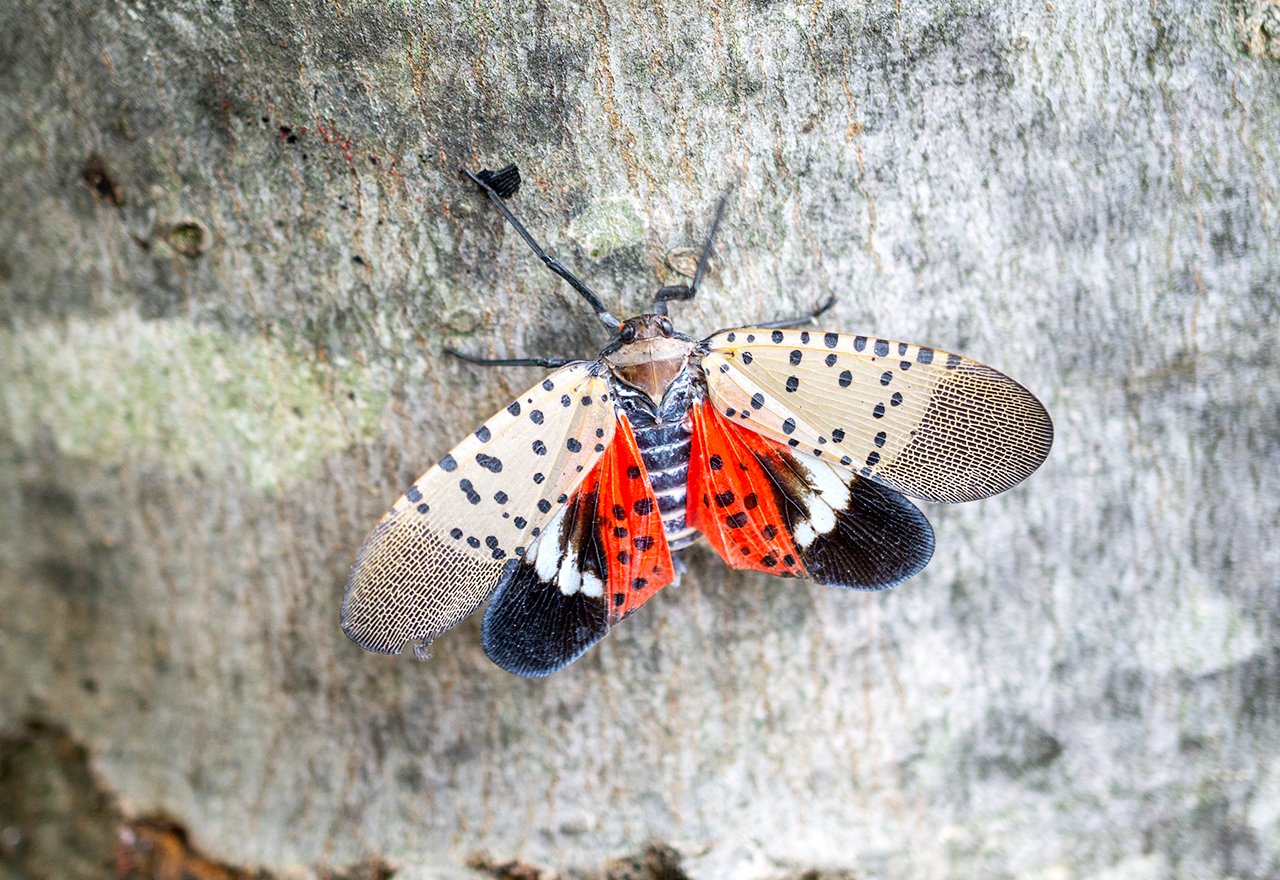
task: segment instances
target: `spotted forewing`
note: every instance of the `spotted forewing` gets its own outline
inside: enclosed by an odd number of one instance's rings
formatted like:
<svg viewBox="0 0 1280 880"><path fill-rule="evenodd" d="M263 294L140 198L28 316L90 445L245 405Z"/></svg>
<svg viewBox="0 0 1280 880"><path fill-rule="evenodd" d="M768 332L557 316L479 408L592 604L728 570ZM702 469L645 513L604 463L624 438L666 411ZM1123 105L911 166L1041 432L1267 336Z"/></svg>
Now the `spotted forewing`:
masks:
<svg viewBox="0 0 1280 880"><path fill-rule="evenodd" d="M832 332L737 329L720 333L707 340L708 353L702 358L711 404L726 418L781 445L910 496L930 501L955 502L979 499L1006 490L1028 476L1045 459L1052 442L1052 425L1041 403L1021 385L994 369L965 357L907 343Z"/></svg>

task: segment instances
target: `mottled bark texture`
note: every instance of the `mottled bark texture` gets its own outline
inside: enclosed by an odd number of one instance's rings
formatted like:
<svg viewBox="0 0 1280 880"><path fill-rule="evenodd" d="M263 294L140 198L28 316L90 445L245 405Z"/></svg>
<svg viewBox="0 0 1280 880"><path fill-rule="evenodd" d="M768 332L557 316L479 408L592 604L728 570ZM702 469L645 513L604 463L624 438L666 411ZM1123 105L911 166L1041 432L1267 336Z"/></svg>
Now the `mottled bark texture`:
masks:
<svg viewBox="0 0 1280 880"><path fill-rule="evenodd" d="M387 856L405 877L460 877L510 862L590 872L659 840L690 878L781 878L815 870L862 878L1268 878L1280 875L1280 346L1280 9L1273 0L1147 3L885 0L861 3L489 3L8 0L0 11L0 725L9 742L47 727L76 743L122 816L165 816L217 863L306 872ZM715 266L699 301L673 307L678 326L694 333L800 311L836 293L829 326L932 344L990 362L1038 392L1057 421L1057 445L1043 470L1008 495L956 508L929 507L939 550L925 573L888 595L853 595L727 570L706 550L693 551L685 585L660 595L577 665L547 681L519 681L485 660L473 619L436 644L429 664L362 653L336 626L342 587L355 549L388 502L457 437L533 380L536 370L483 370L441 356L445 344L488 355L592 355L603 336L582 301L541 267L454 169L520 162L527 182L513 202L552 249L626 314L688 267L718 193L738 182ZM36 832L20 817L0 831L3 859L22 859Z"/></svg>

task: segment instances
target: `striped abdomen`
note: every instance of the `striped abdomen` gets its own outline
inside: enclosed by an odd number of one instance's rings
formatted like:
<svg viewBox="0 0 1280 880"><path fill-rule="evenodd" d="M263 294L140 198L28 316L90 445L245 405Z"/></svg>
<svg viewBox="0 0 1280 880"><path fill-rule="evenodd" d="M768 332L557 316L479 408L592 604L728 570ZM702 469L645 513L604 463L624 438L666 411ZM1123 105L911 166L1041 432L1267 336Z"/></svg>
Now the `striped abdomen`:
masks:
<svg viewBox="0 0 1280 880"><path fill-rule="evenodd" d="M649 476L658 504L670 550L674 552L683 549L696 541L700 533L686 524L687 491L686 486L690 452L691 433L688 427L682 422L660 423L634 427L633 431L639 452Z"/></svg>

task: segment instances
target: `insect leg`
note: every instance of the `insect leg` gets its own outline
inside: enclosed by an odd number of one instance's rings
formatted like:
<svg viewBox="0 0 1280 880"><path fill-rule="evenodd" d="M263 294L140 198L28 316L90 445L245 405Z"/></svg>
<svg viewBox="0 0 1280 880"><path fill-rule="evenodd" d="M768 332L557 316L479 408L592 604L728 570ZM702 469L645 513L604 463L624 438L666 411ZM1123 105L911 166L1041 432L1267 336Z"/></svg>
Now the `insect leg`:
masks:
<svg viewBox="0 0 1280 880"><path fill-rule="evenodd" d="M596 293L558 261L547 254L509 209L494 186L496 182L507 195L514 194L519 182L518 169L512 164L496 172L491 172L486 169L476 174L465 168L461 169L467 177L484 191L506 219L545 265L567 282L588 301L601 321L609 330L616 330L622 323L608 311Z"/></svg>
<svg viewBox="0 0 1280 880"><path fill-rule="evenodd" d="M751 327L762 329L782 329L804 325L811 322L829 310L837 300L834 294L808 314L796 317L769 322L752 324Z"/></svg>
<svg viewBox="0 0 1280 880"><path fill-rule="evenodd" d="M579 362L579 359L565 358L485 358L472 355L450 348L445 347L446 353L469 363L485 366L536 366L552 368L562 367L572 363Z"/></svg>
<svg viewBox="0 0 1280 880"><path fill-rule="evenodd" d="M713 247L714 241L728 201L733 189L731 185L720 197L715 208L710 228L691 283L687 285L671 285L660 288L655 295L653 307L655 314L663 315L667 313L666 305L668 301L690 300L694 298L706 271Z"/></svg>

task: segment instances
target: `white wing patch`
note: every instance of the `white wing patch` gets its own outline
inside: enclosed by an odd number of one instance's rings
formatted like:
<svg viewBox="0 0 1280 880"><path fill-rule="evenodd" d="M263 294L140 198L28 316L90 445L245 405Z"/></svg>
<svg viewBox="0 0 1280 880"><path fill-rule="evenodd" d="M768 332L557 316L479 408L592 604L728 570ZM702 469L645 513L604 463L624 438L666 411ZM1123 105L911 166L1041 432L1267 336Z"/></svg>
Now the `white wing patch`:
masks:
<svg viewBox="0 0 1280 880"><path fill-rule="evenodd" d="M454 448L422 476L398 499L367 539L352 570L342 611L342 627L353 640L371 650L397 654L408 640L428 642L475 610L492 592L506 566L537 550L533 545L612 442L617 419L607 377L592 375L590 363L579 363L563 367L527 391ZM555 539L538 545L557 546Z"/></svg>
<svg viewBox="0 0 1280 880"><path fill-rule="evenodd" d="M546 523L532 550L535 572L540 580L547 583L555 584L563 595L569 596L579 592L590 598L598 598L603 595L603 581L591 571L583 568L579 555L580 547L572 541L565 541L564 531L566 520L565 507L561 507L552 519Z"/></svg>
<svg viewBox="0 0 1280 880"><path fill-rule="evenodd" d="M850 494L848 483L852 476L847 473L842 474L835 468L814 457L802 454L795 454L792 461L803 470L802 474L812 491L803 503L809 518L796 524L792 537L799 548L805 549L820 535L828 534L836 527L836 512L847 508Z"/></svg>
<svg viewBox="0 0 1280 880"><path fill-rule="evenodd" d="M927 500L954 502L983 498L1009 488L1033 472L1047 455L1052 442L1053 426L1041 403L1017 382L979 362L926 347L850 334L798 330L740 329L718 333L705 342L711 351L701 359L712 402L720 412L753 431L827 463L849 469L900 492Z"/></svg>

